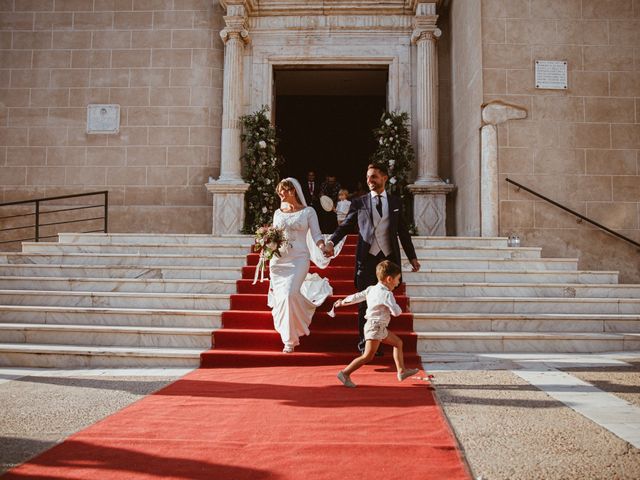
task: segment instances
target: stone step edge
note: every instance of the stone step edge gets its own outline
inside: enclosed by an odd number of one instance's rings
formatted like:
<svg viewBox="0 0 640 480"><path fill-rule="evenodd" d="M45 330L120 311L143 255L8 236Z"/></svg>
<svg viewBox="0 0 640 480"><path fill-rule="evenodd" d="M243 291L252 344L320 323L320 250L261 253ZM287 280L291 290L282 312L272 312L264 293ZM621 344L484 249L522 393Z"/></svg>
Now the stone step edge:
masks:
<svg viewBox="0 0 640 480"><path fill-rule="evenodd" d="M225 284L234 284L242 278L234 279L198 279L180 278L172 279L148 278L142 277L138 278L126 277L67 277L45 276L19 276L0 276L0 280L52 281L85 282L154 282L158 283L165 282L190 283L210 283L215 282Z"/></svg>
<svg viewBox="0 0 640 480"><path fill-rule="evenodd" d="M163 335L186 335L191 336L195 335L202 336L209 336L217 329L211 328L177 327L152 327L130 326L79 325L51 324L11 323L0 323L0 330L43 331L67 331L80 332L103 333L133 333Z"/></svg>
<svg viewBox="0 0 640 480"><path fill-rule="evenodd" d="M246 294L224 293L184 293L162 292L103 292L99 291L63 290L22 290L0 289L0 296L9 295L19 295L30 296L43 295L50 296L107 297L127 297L156 298L187 299L214 299L225 300L230 299L231 295L248 295Z"/></svg>
<svg viewBox="0 0 640 480"><path fill-rule="evenodd" d="M424 321L435 320L456 320L460 321L475 320L549 320L559 321L602 320L613 320L640 321L640 314L613 314L609 313L597 314L577 314L555 313L532 313L528 314L498 313L412 313L414 320L420 320Z"/></svg>
<svg viewBox="0 0 640 480"><path fill-rule="evenodd" d="M640 299L635 298L605 297L519 297L516 296L512 297L505 296L497 297L490 297L486 296L478 297L424 297L410 296L411 303L426 303L459 302L470 303L474 302L485 303L504 303L508 302L523 303L533 302L548 303L573 303L577 302L582 303L640 303Z"/></svg>
<svg viewBox="0 0 640 480"><path fill-rule="evenodd" d="M201 353L210 349L177 348L175 347L168 348L148 347L118 347L96 346L85 346L46 344L32 344L0 343L0 354L7 353L37 354L80 355L103 356L129 357L170 358L199 358Z"/></svg>
<svg viewBox="0 0 640 480"><path fill-rule="evenodd" d="M202 316L222 316L223 310L200 310L170 309L155 309L143 308L145 309L110 307L93 307L39 306L6 305L0 305L0 314L4 312L19 312L30 311L60 313L93 313L116 314L153 315L179 315Z"/></svg>
<svg viewBox="0 0 640 480"><path fill-rule="evenodd" d="M600 333L578 332L508 332L504 331L484 332L438 331L440 332L414 332L419 340L426 340L430 339L437 340L443 339L478 340L494 340L511 339L534 340L573 340L577 341L588 340L616 340L627 339L640 340L640 333Z"/></svg>
<svg viewBox="0 0 640 480"><path fill-rule="evenodd" d="M137 236L160 237L193 237L200 238L204 237L219 238L245 238L252 239L255 237L250 234L223 234L219 236L215 236L210 234L177 234L168 233L164 234L148 233L117 232L111 233L99 233L66 232L58 235L71 235L96 236ZM494 236L481 237L467 236L425 236L415 235L410 238L415 239L455 240L460 239L470 240L469 239L481 241L490 240L501 240L508 241L508 237ZM346 236L354 236L357 234L350 234Z"/></svg>
<svg viewBox="0 0 640 480"><path fill-rule="evenodd" d="M112 253L102 252L1 252L0 256L12 257L33 256L38 256L43 257L47 256L78 257L96 257L100 258L104 257L108 258L113 257L140 258L206 258L245 259L246 255L239 254L239 255L226 254L214 255L198 255L178 254L156 253L136 253L116 252ZM252 253L247 251L247 254Z"/></svg>

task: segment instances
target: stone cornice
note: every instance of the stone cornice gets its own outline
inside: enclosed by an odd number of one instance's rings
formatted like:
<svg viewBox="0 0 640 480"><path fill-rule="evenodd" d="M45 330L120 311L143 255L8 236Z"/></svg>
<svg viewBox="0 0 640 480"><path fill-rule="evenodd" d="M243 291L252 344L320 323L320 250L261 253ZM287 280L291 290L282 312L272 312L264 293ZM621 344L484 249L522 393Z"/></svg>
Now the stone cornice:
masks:
<svg viewBox="0 0 640 480"><path fill-rule="evenodd" d="M287 16L310 15L414 15L419 4L419 0L387 0L383 1L371 0L334 0L330 1L326 0L217 0L223 8L228 9L233 6L242 5L249 16ZM431 3L435 6L440 4L442 0L433 0Z"/></svg>
<svg viewBox="0 0 640 480"><path fill-rule="evenodd" d="M302 16L257 16L248 18L248 27L252 32L265 31L273 31L277 32L288 31L368 31L393 31L410 32L413 26L412 17L397 15L369 15L365 16L339 15L306 15Z"/></svg>

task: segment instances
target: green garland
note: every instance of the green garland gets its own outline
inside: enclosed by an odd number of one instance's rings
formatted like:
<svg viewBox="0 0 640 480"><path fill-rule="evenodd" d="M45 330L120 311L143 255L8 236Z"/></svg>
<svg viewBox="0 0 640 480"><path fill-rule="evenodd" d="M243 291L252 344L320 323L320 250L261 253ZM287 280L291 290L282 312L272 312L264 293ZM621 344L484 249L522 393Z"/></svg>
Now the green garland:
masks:
<svg viewBox="0 0 640 480"><path fill-rule="evenodd" d="M384 112L380 119L380 126L373 131L378 144L377 148L371 158L372 163L384 165L390 174L386 189L391 193L399 196L402 200L404 218L411 230L415 230L413 223L413 206L412 195L407 187L413 167L414 155L410 137L410 131L408 123L409 118L407 112Z"/></svg>
<svg viewBox="0 0 640 480"><path fill-rule="evenodd" d="M259 227L271 224L274 211L278 208L280 201L274 190L280 179L279 169L282 162L276 153L277 138L273 127L267 114L269 107L263 106L259 111L240 117L244 129L240 139L245 143L245 152L242 157L244 169L244 180L250 185L245 195L245 219L242 233L254 234Z"/></svg>

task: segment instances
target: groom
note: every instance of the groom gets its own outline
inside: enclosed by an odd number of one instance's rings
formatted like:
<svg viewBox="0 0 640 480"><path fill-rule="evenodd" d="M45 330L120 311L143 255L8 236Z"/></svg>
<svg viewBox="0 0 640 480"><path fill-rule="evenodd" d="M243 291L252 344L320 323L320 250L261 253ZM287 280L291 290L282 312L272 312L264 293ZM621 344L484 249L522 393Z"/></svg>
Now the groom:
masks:
<svg viewBox="0 0 640 480"><path fill-rule="evenodd" d="M408 229L403 220L401 202L400 198L389 194L384 189L389 176L384 166L371 164L367 169L367 182L370 192L352 201L349 211L344 221L336 230L325 245L325 256L334 255L333 248L357 223L359 232L356 255L356 265L355 282L357 290L361 291L377 283L375 271L378 262L387 259L399 265L401 260L398 237L415 273L420 267ZM365 347L364 332L366 302L359 304L359 341L358 348L362 353Z"/></svg>

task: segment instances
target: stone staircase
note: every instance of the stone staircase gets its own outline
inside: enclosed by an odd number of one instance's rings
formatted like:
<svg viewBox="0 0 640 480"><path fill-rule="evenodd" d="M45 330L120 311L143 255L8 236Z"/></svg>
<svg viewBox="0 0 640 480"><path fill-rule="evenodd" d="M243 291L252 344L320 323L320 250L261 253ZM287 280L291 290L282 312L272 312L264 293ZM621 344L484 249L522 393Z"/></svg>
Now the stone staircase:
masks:
<svg viewBox="0 0 640 480"><path fill-rule="evenodd" d="M221 312L228 309L239 284L245 292L254 268L245 266L252 239L247 236L124 234L61 234L57 243L23 243L23 252L0 254L0 365L55 367L82 366L198 366L201 353L211 347L212 332L221 326ZM509 248L504 238L413 237L423 271L404 274L421 355L469 352L590 352L640 350L640 285L620 285L616 272L578 272L576 259L542 259L540 248ZM347 277L336 286L336 293L351 293L352 284Z"/></svg>

